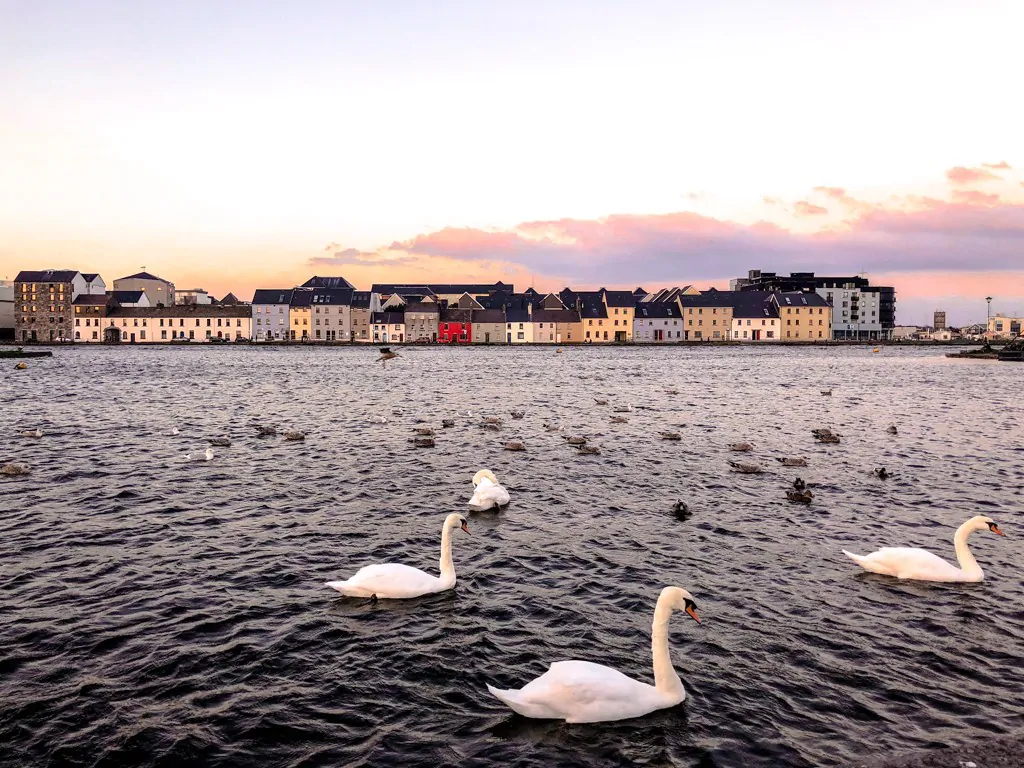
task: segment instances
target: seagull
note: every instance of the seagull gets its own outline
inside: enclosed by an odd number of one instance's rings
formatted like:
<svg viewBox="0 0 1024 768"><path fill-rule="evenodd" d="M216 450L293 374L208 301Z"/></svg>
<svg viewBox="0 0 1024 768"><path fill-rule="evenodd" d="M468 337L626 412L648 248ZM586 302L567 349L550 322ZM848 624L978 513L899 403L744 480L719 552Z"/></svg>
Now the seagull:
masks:
<svg viewBox="0 0 1024 768"><path fill-rule="evenodd" d="M23 431L21 434L22 437L33 438L41 438L44 434L42 430L37 428L38 429L27 431Z"/></svg>
<svg viewBox="0 0 1024 768"><path fill-rule="evenodd" d="M620 416L611 416L610 419L611 423L616 424L623 424L628 423L628 419L624 417Z"/></svg>
<svg viewBox="0 0 1024 768"><path fill-rule="evenodd" d="M591 445L579 445L578 447L580 455L597 455L601 453L599 447Z"/></svg>
<svg viewBox="0 0 1024 768"><path fill-rule="evenodd" d="M389 347L380 348L380 356L377 361L381 363L386 369L386 361L400 357L399 353L392 352Z"/></svg>
<svg viewBox="0 0 1024 768"><path fill-rule="evenodd" d="M434 436L435 432L432 428L428 427L419 427L414 430L416 435L421 436Z"/></svg>
<svg viewBox="0 0 1024 768"><path fill-rule="evenodd" d="M207 448L203 454L186 454L185 459L187 461L211 461L214 456L214 452L212 448Z"/></svg>
<svg viewBox="0 0 1024 768"><path fill-rule="evenodd" d="M562 430L562 426L553 423L549 423L545 422L543 425L544 429L549 432L556 432Z"/></svg>
<svg viewBox="0 0 1024 768"><path fill-rule="evenodd" d="M525 451L526 449L524 443L520 441L512 441L506 442L503 446L504 450L513 451Z"/></svg>
<svg viewBox="0 0 1024 768"><path fill-rule="evenodd" d="M634 410L632 404L625 405L621 405L613 407L613 411L617 413L628 413Z"/></svg>
<svg viewBox="0 0 1024 768"><path fill-rule="evenodd" d="M607 405L609 401L606 399L602 399L594 398L594 402L598 405L602 406Z"/></svg>
<svg viewBox="0 0 1024 768"><path fill-rule="evenodd" d="M729 465L733 467L738 472L746 474L756 474L762 472L762 468L756 464L734 461L728 461Z"/></svg>
<svg viewBox="0 0 1024 768"><path fill-rule="evenodd" d="M306 434L305 432L295 430L292 430L284 432L284 436L285 440L290 441L304 441Z"/></svg>
<svg viewBox="0 0 1024 768"><path fill-rule="evenodd" d="M495 424L500 425L504 422L500 417L494 416L487 416L482 418L482 423L489 424Z"/></svg>
<svg viewBox="0 0 1024 768"><path fill-rule="evenodd" d="M464 410L462 411L456 411L456 415L462 418L473 418L474 414L469 410Z"/></svg>
<svg viewBox="0 0 1024 768"><path fill-rule="evenodd" d="M672 432L665 431L659 432L660 438L667 440L681 440L681 434L678 432Z"/></svg>
<svg viewBox="0 0 1024 768"><path fill-rule="evenodd" d="M733 443L729 445L730 450L737 452L749 452L753 450L752 444L745 442L741 442L739 443Z"/></svg>
<svg viewBox="0 0 1024 768"><path fill-rule="evenodd" d="M387 418L381 415L374 416L370 416L366 418L370 423L381 424L387 423Z"/></svg>
<svg viewBox="0 0 1024 768"><path fill-rule="evenodd" d="M168 432L169 436L175 436L180 434L180 430L176 427L172 427L169 433Z"/></svg>
<svg viewBox="0 0 1024 768"><path fill-rule="evenodd" d="M807 467L807 460L804 458L776 458L776 460L786 467Z"/></svg>
<svg viewBox="0 0 1024 768"><path fill-rule="evenodd" d="M570 436L565 438L566 442L570 445L579 446L584 446L587 442L587 438L580 436Z"/></svg>
<svg viewBox="0 0 1024 768"><path fill-rule="evenodd" d="M0 465L0 475L13 476L27 475L30 471L29 465L21 463L9 463Z"/></svg>
<svg viewBox="0 0 1024 768"><path fill-rule="evenodd" d="M231 443L230 439L224 435L220 437L212 438L208 441L211 446L224 447L230 447Z"/></svg>

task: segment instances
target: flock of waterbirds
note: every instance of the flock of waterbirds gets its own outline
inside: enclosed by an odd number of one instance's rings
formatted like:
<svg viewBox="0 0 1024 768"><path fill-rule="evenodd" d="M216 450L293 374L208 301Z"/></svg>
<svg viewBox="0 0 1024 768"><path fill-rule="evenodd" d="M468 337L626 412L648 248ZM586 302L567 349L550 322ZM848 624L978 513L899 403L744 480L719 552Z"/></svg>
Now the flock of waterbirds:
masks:
<svg viewBox="0 0 1024 768"><path fill-rule="evenodd" d="M559 719L573 724L631 719L681 703L687 695L670 659L667 636L670 616L680 610L699 623L694 596L678 586L667 586L661 591L655 607L652 631L654 685L634 680L615 669L587 661L571 660L552 663L546 672L519 689L501 689L488 685L488 691L514 711L529 718ZM389 563L367 565L346 580L328 581L325 585L352 599L409 599L452 589L457 584L452 552L452 532L457 528L469 534L467 519L460 513L448 514L442 526L439 577L405 564ZM985 516L974 516L962 524L955 533L954 544L958 567L921 548L886 547L864 556L841 551L866 571L896 578L935 582L980 582L985 577L967 543L971 533L985 530L1003 536L995 521ZM482 469L472 477L473 491L466 505L471 511L503 510L511 503L511 496L492 471ZM302 441L307 433L253 423L257 437ZM437 431L418 418L411 440L415 448L435 448ZM212 461L215 448L230 448L231 438L223 434L209 439L210 448L184 455L186 461ZM565 443L584 455L600 455L600 447L585 435L563 435ZM791 502L808 503L815 497L808 484L797 476L785 495ZM485 430L500 432L506 420L494 415L478 417L470 411L459 411L457 417L475 420ZM765 470L758 462L731 460L728 465L742 474L760 474ZM826 428L812 430L813 437L822 445L840 444L842 436ZM610 424L626 424L633 405L611 406ZM23 462L0 465L0 474L13 476L29 474L30 468ZM806 457L774 457L783 468L808 467ZM751 442L734 442L727 447L736 454L753 454L757 450ZM680 499L671 510L680 521L693 516L687 504ZM527 451L524 439L503 442L505 451ZM657 433L662 440L681 440L679 431L665 430ZM40 439L45 436L40 428L21 432L23 438ZM558 433L564 430L559 423L544 422L544 432ZM384 348L379 361L382 365L400 355ZM387 424L387 418L377 413L368 417L370 423ZM883 480L891 476L885 468L875 468L872 474ZM514 422L524 418L525 411L515 409L508 414ZM455 419L443 418L440 430L455 427ZM596 407L610 406L608 400L595 397ZM897 427L889 426L888 433L898 435ZM403 409L394 409L393 415L404 415ZM180 435L176 426L167 434ZM831 396L831 388L820 394Z"/></svg>

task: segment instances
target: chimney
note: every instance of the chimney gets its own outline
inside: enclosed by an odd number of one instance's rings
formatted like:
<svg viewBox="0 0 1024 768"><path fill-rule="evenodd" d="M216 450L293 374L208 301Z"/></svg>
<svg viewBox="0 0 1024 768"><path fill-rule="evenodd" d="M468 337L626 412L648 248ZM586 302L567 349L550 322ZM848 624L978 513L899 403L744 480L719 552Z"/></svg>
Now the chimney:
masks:
<svg viewBox="0 0 1024 768"><path fill-rule="evenodd" d="M528 300L527 305L528 316L532 321L532 313L533 303L529 301Z"/></svg>

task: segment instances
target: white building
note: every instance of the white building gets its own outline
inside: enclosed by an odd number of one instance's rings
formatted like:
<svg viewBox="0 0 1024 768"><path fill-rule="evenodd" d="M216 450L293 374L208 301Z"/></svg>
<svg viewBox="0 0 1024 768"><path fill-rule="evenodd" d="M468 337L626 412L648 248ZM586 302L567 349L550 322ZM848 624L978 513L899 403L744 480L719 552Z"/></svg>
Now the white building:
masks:
<svg viewBox="0 0 1024 768"><path fill-rule="evenodd" d="M199 288L195 289L186 289L175 291L175 303L182 304L188 304L207 305L212 304L212 299L206 290Z"/></svg>
<svg viewBox="0 0 1024 768"><path fill-rule="evenodd" d="M383 344L394 343L405 343L405 326L403 313L395 312L374 312L371 316L372 333L374 342Z"/></svg>
<svg viewBox="0 0 1024 768"><path fill-rule="evenodd" d="M251 321L253 340L260 341L277 341L288 340L290 333L290 307L293 293L293 289L260 289L255 291L251 306Z"/></svg>

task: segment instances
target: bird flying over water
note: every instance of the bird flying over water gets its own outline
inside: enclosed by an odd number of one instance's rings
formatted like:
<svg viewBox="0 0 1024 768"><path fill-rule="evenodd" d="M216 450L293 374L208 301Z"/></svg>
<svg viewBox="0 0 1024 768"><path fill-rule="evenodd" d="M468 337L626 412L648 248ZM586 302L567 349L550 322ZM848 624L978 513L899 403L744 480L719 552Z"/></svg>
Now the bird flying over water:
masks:
<svg viewBox="0 0 1024 768"><path fill-rule="evenodd" d="M381 363L386 369L386 361L400 357L399 353L391 351L389 347L382 347L380 350L380 356L377 361Z"/></svg>

